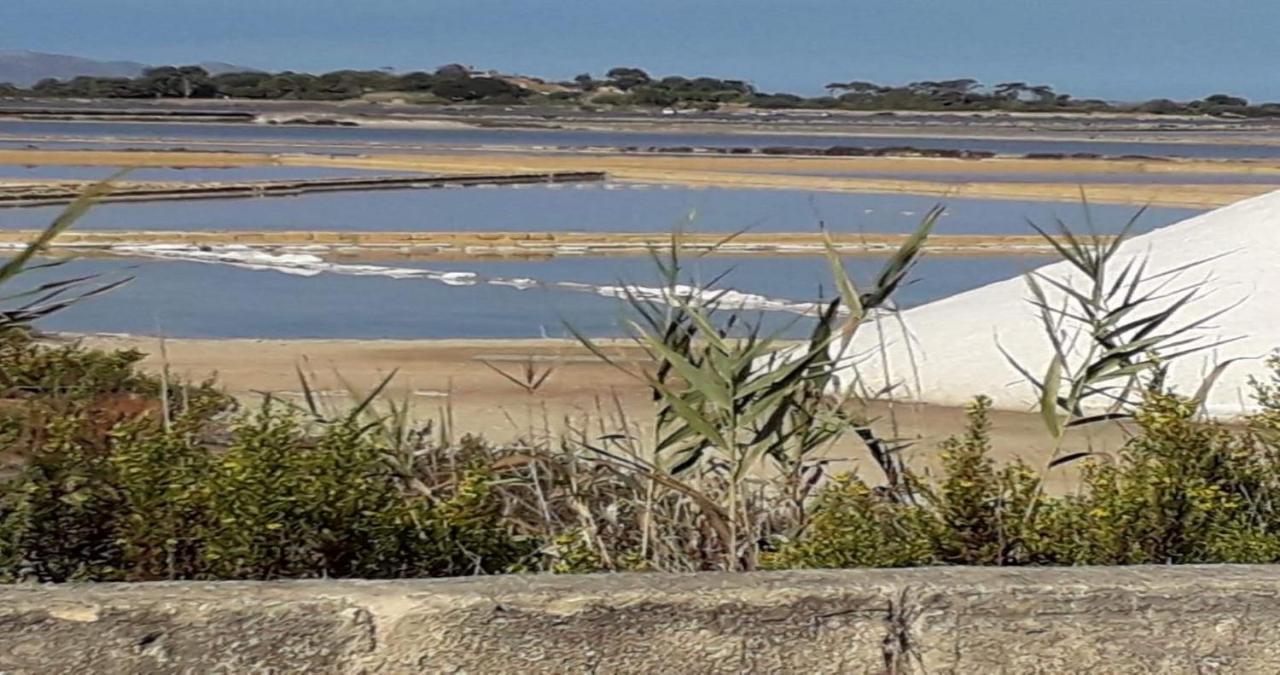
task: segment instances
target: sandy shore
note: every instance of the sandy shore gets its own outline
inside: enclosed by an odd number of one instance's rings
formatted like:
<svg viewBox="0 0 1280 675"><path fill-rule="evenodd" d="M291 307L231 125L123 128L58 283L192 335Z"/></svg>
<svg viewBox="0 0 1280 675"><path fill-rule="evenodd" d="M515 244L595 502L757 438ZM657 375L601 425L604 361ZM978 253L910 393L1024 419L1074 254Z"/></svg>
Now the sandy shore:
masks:
<svg viewBox="0 0 1280 675"><path fill-rule="evenodd" d="M153 337L86 337L87 345L112 349L137 349L148 354L143 366L156 371L166 362L171 372L190 380L216 376L221 385L247 404L257 404L265 391L301 402L297 367L313 374L313 386L327 405L341 406L350 401L347 384L366 392L393 371L397 373L386 394L400 401L407 395L419 417L437 419L450 407L457 431L479 433L496 440L507 440L547 423L555 431L563 428L566 418L598 427L602 416L615 416L620 408L633 422L648 419L652 410L644 384L599 361L577 344L558 340L192 340L166 340L162 358L159 340ZM898 436L916 442L906 455L914 466L929 470L937 469L937 442L963 429L964 413L958 409L898 404L892 409L899 426ZM994 455L999 459L1021 458L1040 468L1047 460L1045 433L1038 415L1007 411L994 414ZM544 386L532 397L489 367L485 362L518 378L530 358L537 369L554 369ZM1124 438L1120 430L1114 427L1069 439L1068 451L1089 447L1102 451L1115 450ZM874 470L861 443L851 440L832 451L841 466ZM879 401L868 408L879 434L893 436L889 405ZM613 342L608 348L633 368L643 363L643 354L627 342ZM1054 490L1068 490L1078 479L1072 469L1054 469L1049 478Z"/></svg>
<svg viewBox="0 0 1280 675"><path fill-rule="evenodd" d="M1223 173L1235 175L1280 175L1280 165L1260 162L1045 160L1007 159L973 160L902 158L792 158L594 154L493 154L489 153L347 156L292 154L126 151L0 150L0 164L160 167L290 166L403 171L462 175L469 174L604 171L617 182L745 189L777 189L853 193L894 193L953 198L1079 202L1084 195L1093 203L1198 208L1214 208L1273 190L1273 185L1243 184L1139 184L1056 182L943 181L839 176L840 172L901 172L924 171L960 174L993 171L1008 173L1070 172L1077 173L1114 173L1123 165L1130 171L1172 173Z"/></svg>

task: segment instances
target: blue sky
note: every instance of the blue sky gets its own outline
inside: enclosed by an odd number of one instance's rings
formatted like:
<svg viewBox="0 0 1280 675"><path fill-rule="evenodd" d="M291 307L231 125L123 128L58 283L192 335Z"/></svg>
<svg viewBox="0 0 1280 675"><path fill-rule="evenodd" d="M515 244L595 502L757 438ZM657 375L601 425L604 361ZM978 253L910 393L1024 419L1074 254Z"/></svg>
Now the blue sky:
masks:
<svg viewBox="0 0 1280 675"><path fill-rule="evenodd" d="M831 80L864 79L889 82L971 76L987 82L1015 80L1049 84L1077 95L1129 100L1154 97L1193 98L1223 91L1259 100L1280 100L1280 0L0 0L0 46L158 63L219 60L259 67L322 71L341 67L423 69L454 61L503 70L566 78L583 71L601 72L614 65L635 65L660 74L743 76L765 89L815 92Z"/></svg>

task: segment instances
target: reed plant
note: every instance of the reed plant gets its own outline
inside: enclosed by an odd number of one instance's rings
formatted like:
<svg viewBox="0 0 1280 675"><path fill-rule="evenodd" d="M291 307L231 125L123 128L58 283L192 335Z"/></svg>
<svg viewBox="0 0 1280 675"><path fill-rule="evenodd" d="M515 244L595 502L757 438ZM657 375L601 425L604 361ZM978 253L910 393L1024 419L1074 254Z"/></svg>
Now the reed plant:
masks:
<svg viewBox="0 0 1280 675"><path fill-rule="evenodd" d="M811 489L823 481L828 463L822 451L857 429L868 430L851 412L847 392L836 387L839 372L857 366L845 355L856 331L868 317L885 310L921 252L942 211L935 208L884 266L868 289L860 291L828 238L826 253L838 294L815 309L807 338L798 342L782 339L788 327L767 333L762 317L733 306L726 291L683 283L683 251L680 232L674 232L668 248L651 256L664 281L664 293L644 296L622 283L631 317L627 324L631 339L648 354L653 367L637 370L617 362L597 343L569 326L578 340L601 359L649 386L655 409L653 433L648 442L629 436L608 435L579 441L598 461L645 478L656 489L675 491L690 500L715 536L720 568L733 570L757 568L761 542L793 537L805 527ZM897 477L896 459L885 453L877 456L889 477ZM864 436L872 446L883 447L874 436Z"/></svg>
<svg viewBox="0 0 1280 675"><path fill-rule="evenodd" d="M1070 274L1056 277L1036 270L1024 276L1053 355L1042 376L1038 376L1006 350L1006 357L1039 392L1039 409L1050 437L1058 441L1070 428L1132 419L1148 388L1161 386L1170 365L1181 358L1225 344L1231 340L1209 340L1199 331L1236 305L1228 305L1189 319L1182 318L1188 308L1203 298L1212 276L1188 280L1186 275L1211 263L1215 258L1206 258L1156 273L1149 273L1149 258L1144 254L1130 255L1121 266L1117 264L1121 251L1141 213L1137 213L1116 236L1099 236L1090 224L1090 232L1081 236L1058 219L1056 236L1031 224L1070 266ZM1202 402L1214 382L1231 362L1219 363L1191 397Z"/></svg>

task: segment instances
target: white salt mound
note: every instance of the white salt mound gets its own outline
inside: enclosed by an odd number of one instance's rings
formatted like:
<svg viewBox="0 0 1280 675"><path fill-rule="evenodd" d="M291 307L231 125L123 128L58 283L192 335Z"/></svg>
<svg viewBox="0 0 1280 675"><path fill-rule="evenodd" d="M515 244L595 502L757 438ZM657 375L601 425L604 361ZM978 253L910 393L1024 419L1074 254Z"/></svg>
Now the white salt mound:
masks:
<svg viewBox="0 0 1280 675"><path fill-rule="evenodd" d="M1216 258L1180 273L1169 291L1203 282L1201 297L1179 311L1167 327L1181 326L1226 307L1231 309L1195 333L1208 343L1231 338L1236 341L1181 358L1171 366L1169 384L1180 393L1192 395L1215 365L1227 359L1246 358L1228 366L1207 399L1208 413L1222 419L1237 417L1253 409L1249 376L1268 377L1264 359L1280 345L1280 197L1279 191L1243 201L1133 238L1119 248L1111 273L1114 278L1131 258L1147 257L1147 277L1210 258ZM997 343L1038 378L1044 374L1054 355L1025 279L1016 277L902 312L901 319L888 318L862 326L849 353L858 363L844 369L841 385L859 381L872 392L893 384L896 398L949 406L964 405L978 395L990 396L997 408L1020 410L1033 409L1038 393L1003 355ZM1062 261L1036 270L1049 277L1070 281L1076 289L1085 287L1070 264ZM1043 283L1053 307L1061 307L1065 295Z"/></svg>

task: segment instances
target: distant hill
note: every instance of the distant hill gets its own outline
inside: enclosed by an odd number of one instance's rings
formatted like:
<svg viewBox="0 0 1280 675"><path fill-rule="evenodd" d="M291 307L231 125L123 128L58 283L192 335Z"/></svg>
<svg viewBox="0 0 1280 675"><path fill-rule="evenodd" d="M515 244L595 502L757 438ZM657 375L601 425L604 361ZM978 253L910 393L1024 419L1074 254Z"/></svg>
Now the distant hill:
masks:
<svg viewBox="0 0 1280 675"><path fill-rule="evenodd" d="M24 50L0 50L0 83L6 82L27 88L44 78L68 79L79 76L108 77L136 77L152 65L130 61L101 61L69 55L46 53ZM256 69L219 62L198 63L212 74L228 72L251 71Z"/></svg>

